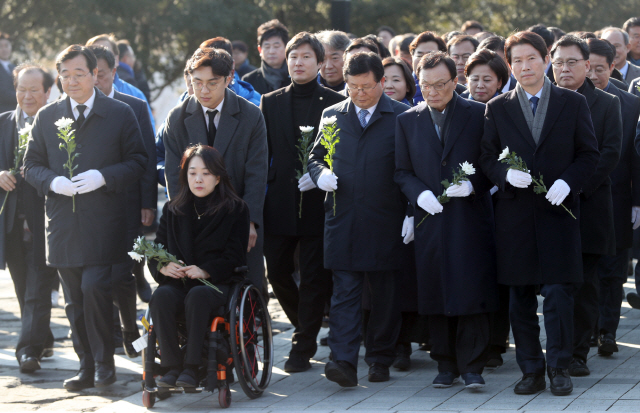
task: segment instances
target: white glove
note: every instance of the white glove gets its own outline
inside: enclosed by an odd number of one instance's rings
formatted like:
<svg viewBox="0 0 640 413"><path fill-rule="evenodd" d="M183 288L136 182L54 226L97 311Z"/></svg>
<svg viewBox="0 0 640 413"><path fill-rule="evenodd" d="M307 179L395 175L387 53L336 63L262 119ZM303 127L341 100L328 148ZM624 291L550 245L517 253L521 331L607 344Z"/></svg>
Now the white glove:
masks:
<svg viewBox="0 0 640 413"><path fill-rule="evenodd" d="M313 189L318 187L315 185L310 177L309 173L306 173L299 179L298 183L298 187L301 192L304 192Z"/></svg>
<svg viewBox="0 0 640 413"><path fill-rule="evenodd" d="M321 173L317 181L317 186L322 190L328 192L332 192L337 190L337 181L338 177L332 172L328 169L324 169Z"/></svg>
<svg viewBox="0 0 640 413"><path fill-rule="evenodd" d="M467 180L463 180L459 185L450 186L446 191L447 197L466 197L470 195L474 190L473 186L471 182Z"/></svg>
<svg viewBox="0 0 640 413"><path fill-rule="evenodd" d="M431 190L426 190L420 194L417 200L418 205L422 208L427 212L432 215L443 212L443 207L434 195Z"/></svg>
<svg viewBox="0 0 640 413"><path fill-rule="evenodd" d="M72 196L77 193L77 191L73 182L67 178L63 176L59 176L54 178L50 185L50 190L58 194L68 196Z"/></svg>
<svg viewBox="0 0 640 413"><path fill-rule="evenodd" d="M74 187L78 194L82 194L86 193L91 192L105 185L106 184L105 180L103 176L98 170L92 169L79 174L71 179L74 183Z"/></svg>
<svg viewBox="0 0 640 413"><path fill-rule="evenodd" d="M632 206L632 217L631 221L633 224L633 230L637 229L640 225L640 207L636 206Z"/></svg>
<svg viewBox="0 0 640 413"><path fill-rule="evenodd" d="M402 234L404 244L408 244L414 240L414 217L412 217L406 216L403 223L402 232L401 236Z"/></svg>
<svg viewBox="0 0 640 413"><path fill-rule="evenodd" d="M548 191L546 195L546 199L553 205L560 205L569 194L570 192L570 188L566 182L561 179L557 179Z"/></svg>
<svg viewBox="0 0 640 413"><path fill-rule="evenodd" d="M531 175L528 173L513 169L508 169L506 177L507 181L513 186L517 188L526 188L531 184L532 180Z"/></svg>

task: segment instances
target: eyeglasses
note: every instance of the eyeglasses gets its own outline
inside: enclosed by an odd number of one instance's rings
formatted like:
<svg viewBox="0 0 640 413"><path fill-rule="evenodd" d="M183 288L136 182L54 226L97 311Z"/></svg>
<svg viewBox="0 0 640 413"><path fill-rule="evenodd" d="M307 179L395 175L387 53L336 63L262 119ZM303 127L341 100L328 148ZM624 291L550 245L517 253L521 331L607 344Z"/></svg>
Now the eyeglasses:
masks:
<svg viewBox="0 0 640 413"><path fill-rule="evenodd" d="M420 88L427 91L431 89L432 88L437 91L440 91L444 89L447 83L453 80L453 78L443 82L434 84L430 84L422 82L419 83Z"/></svg>
<svg viewBox="0 0 640 413"><path fill-rule="evenodd" d="M87 73L80 75L74 75L60 76L61 83L67 84L72 78L75 82L81 81L79 80L83 79L90 74L88 71Z"/></svg>
<svg viewBox="0 0 640 413"><path fill-rule="evenodd" d="M216 81L203 82L201 81L192 81L191 83L195 91L196 90L202 90L206 85L206 88L210 91L212 91L216 89L220 83L221 83L226 79L226 75L225 77L217 79Z"/></svg>
<svg viewBox="0 0 640 413"><path fill-rule="evenodd" d="M354 95L360 92L366 94L376 88L379 83L379 82L374 85L370 87L354 88L348 85L347 84L347 88L350 94L354 94Z"/></svg>
<svg viewBox="0 0 640 413"><path fill-rule="evenodd" d="M572 68L576 66L577 62L586 60L584 59L570 59L566 61L556 60L552 62L552 65L557 68L562 68L565 64L570 68Z"/></svg>

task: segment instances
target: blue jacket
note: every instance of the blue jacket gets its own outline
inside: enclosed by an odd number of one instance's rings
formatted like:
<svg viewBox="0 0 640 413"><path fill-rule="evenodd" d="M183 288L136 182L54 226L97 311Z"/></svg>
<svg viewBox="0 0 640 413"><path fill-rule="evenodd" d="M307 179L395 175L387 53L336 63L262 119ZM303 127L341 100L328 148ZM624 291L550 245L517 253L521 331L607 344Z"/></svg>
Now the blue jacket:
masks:
<svg viewBox="0 0 640 413"><path fill-rule="evenodd" d="M424 101L420 86L419 85L419 81L415 73L413 73L413 77L415 81L416 89L416 94L414 95L413 102L415 106L419 103Z"/></svg>
<svg viewBox="0 0 640 413"><path fill-rule="evenodd" d="M135 97L147 102L147 105L151 121L152 128L155 134L155 122L152 111L146 98L144 94L137 88L121 80L117 73L116 73L113 84L115 85L117 90L122 93Z"/></svg>

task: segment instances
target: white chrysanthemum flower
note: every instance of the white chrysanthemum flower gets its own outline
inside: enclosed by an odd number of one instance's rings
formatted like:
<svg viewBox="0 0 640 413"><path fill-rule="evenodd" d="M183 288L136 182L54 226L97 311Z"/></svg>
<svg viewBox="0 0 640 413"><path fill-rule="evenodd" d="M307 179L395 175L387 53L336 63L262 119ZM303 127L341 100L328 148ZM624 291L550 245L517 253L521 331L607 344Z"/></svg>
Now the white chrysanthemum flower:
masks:
<svg viewBox="0 0 640 413"><path fill-rule="evenodd" d="M336 116L333 116L329 117L325 117L323 120L323 124L325 125L329 125L334 124L337 122L337 118Z"/></svg>
<svg viewBox="0 0 640 413"><path fill-rule="evenodd" d="M312 126L300 126L300 131L303 133L309 133L313 131L314 129L314 127Z"/></svg>
<svg viewBox="0 0 640 413"><path fill-rule="evenodd" d="M131 251L127 253L130 257L138 262L141 262L142 258L143 258L142 255L141 255L134 251Z"/></svg>
<svg viewBox="0 0 640 413"><path fill-rule="evenodd" d="M64 129L73 124L74 121L72 119L63 117L54 123L59 130Z"/></svg>
<svg viewBox="0 0 640 413"><path fill-rule="evenodd" d="M509 154L509 150L508 145L499 156L498 160L500 161L506 158Z"/></svg>
<svg viewBox="0 0 640 413"><path fill-rule="evenodd" d="M25 123L25 127L24 127L18 131L19 135L24 136L24 135L28 135L32 129L33 128L31 124L27 123Z"/></svg>
<svg viewBox="0 0 640 413"><path fill-rule="evenodd" d="M476 171L472 164L465 161L464 163L460 164L460 166L463 172L467 175L471 175L475 174L475 170Z"/></svg>

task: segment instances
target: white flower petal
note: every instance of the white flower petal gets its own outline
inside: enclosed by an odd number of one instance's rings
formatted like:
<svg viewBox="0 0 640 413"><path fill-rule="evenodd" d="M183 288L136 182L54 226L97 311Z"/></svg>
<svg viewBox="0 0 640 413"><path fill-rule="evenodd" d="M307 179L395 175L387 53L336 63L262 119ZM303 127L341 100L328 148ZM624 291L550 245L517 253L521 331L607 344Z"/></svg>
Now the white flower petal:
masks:
<svg viewBox="0 0 640 413"><path fill-rule="evenodd" d="M309 133L313 131L314 127L312 126L300 126L299 128L302 133Z"/></svg>
<svg viewBox="0 0 640 413"><path fill-rule="evenodd" d="M337 117L335 116L330 116L332 117L327 117L323 118L323 122L321 122L325 125L329 125L334 124L337 122Z"/></svg>
<svg viewBox="0 0 640 413"><path fill-rule="evenodd" d="M509 154L509 150L508 145L499 156L498 161L505 159Z"/></svg>
<svg viewBox="0 0 640 413"><path fill-rule="evenodd" d="M476 171L472 164L471 164L466 161L462 164L460 164L460 166L463 172L467 175L471 175L475 174L475 170Z"/></svg>
<svg viewBox="0 0 640 413"><path fill-rule="evenodd" d="M56 127L60 130L63 129L64 129L73 124L73 120L69 118L64 118L64 117L55 122Z"/></svg>
<svg viewBox="0 0 640 413"><path fill-rule="evenodd" d="M134 251L131 251L127 253L130 257L138 262L141 262L142 258L143 258L142 255L141 255Z"/></svg>
<svg viewBox="0 0 640 413"><path fill-rule="evenodd" d="M28 123L27 122L23 128L18 131L19 135L24 136L22 135L27 135L31 132L32 128L32 125Z"/></svg>

